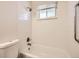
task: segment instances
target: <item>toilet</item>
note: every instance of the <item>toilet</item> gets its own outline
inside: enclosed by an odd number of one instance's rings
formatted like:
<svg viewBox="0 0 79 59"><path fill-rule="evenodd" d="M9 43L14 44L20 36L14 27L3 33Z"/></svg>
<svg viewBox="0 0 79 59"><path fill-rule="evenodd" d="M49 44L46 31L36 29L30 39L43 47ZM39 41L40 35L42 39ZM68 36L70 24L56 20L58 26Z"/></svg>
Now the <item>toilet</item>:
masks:
<svg viewBox="0 0 79 59"><path fill-rule="evenodd" d="M8 41L0 44L0 58L14 58L18 57L18 44L19 40L17 38L16 40Z"/></svg>

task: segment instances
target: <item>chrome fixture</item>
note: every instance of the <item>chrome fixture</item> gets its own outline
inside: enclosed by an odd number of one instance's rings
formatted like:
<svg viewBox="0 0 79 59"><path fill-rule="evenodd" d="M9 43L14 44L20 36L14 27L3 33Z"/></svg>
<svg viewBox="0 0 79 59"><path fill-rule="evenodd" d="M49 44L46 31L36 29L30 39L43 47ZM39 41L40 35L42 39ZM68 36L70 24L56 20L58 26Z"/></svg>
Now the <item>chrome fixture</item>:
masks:
<svg viewBox="0 0 79 59"><path fill-rule="evenodd" d="M31 12L32 10L32 8L28 7L24 8L27 9L25 10Z"/></svg>
<svg viewBox="0 0 79 59"><path fill-rule="evenodd" d="M31 45L31 40L28 36L26 42L27 42L28 50L30 50L32 43Z"/></svg>

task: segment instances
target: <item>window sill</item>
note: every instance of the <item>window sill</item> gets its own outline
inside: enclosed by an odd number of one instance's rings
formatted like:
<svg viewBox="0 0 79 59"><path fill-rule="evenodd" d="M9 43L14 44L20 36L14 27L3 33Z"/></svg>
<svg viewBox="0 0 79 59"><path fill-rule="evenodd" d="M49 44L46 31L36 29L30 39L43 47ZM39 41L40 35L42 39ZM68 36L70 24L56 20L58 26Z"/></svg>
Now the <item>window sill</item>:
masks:
<svg viewBox="0 0 79 59"><path fill-rule="evenodd" d="M57 19L57 17L49 17L45 18L41 18L38 20L48 20Z"/></svg>

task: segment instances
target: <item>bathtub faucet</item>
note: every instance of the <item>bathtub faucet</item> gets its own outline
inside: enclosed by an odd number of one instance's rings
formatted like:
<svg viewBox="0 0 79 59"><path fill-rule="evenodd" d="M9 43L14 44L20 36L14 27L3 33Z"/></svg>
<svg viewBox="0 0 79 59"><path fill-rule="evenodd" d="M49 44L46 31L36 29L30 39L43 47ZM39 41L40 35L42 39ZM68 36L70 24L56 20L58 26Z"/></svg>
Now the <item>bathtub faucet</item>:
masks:
<svg viewBox="0 0 79 59"><path fill-rule="evenodd" d="M27 38L27 42L30 42L31 40L28 36Z"/></svg>
<svg viewBox="0 0 79 59"><path fill-rule="evenodd" d="M27 45L31 46L31 43L27 43Z"/></svg>
<svg viewBox="0 0 79 59"><path fill-rule="evenodd" d="M31 45L31 40L28 36L26 42L27 42L28 50L30 50L32 43Z"/></svg>

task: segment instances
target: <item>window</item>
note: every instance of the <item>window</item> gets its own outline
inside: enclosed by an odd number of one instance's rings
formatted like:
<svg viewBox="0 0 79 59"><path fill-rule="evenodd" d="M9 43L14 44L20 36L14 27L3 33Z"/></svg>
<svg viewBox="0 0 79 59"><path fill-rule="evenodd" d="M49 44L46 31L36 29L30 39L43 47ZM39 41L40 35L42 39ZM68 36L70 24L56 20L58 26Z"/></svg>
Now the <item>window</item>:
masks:
<svg viewBox="0 0 79 59"><path fill-rule="evenodd" d="M47 16L49 17L53 16L54 18L56 13L55 8L50 8L48 9L47 10Z"/></svg>
<svg viewBox="0 0 79 59"><path fill-rule="evenodd" d="M46 18L46 9L42 10L40 10L40 18Z"/></svg>
<svg viewBox="0 0 79 59"><path fill-rule="evenodd" d="M44 5L42 5L38 6L39 12L38 10L39 14L39 18L41 19L52 18L56 17L56 11L57 3L54 3L50 4L46 5L48 4Z"/></svg>

